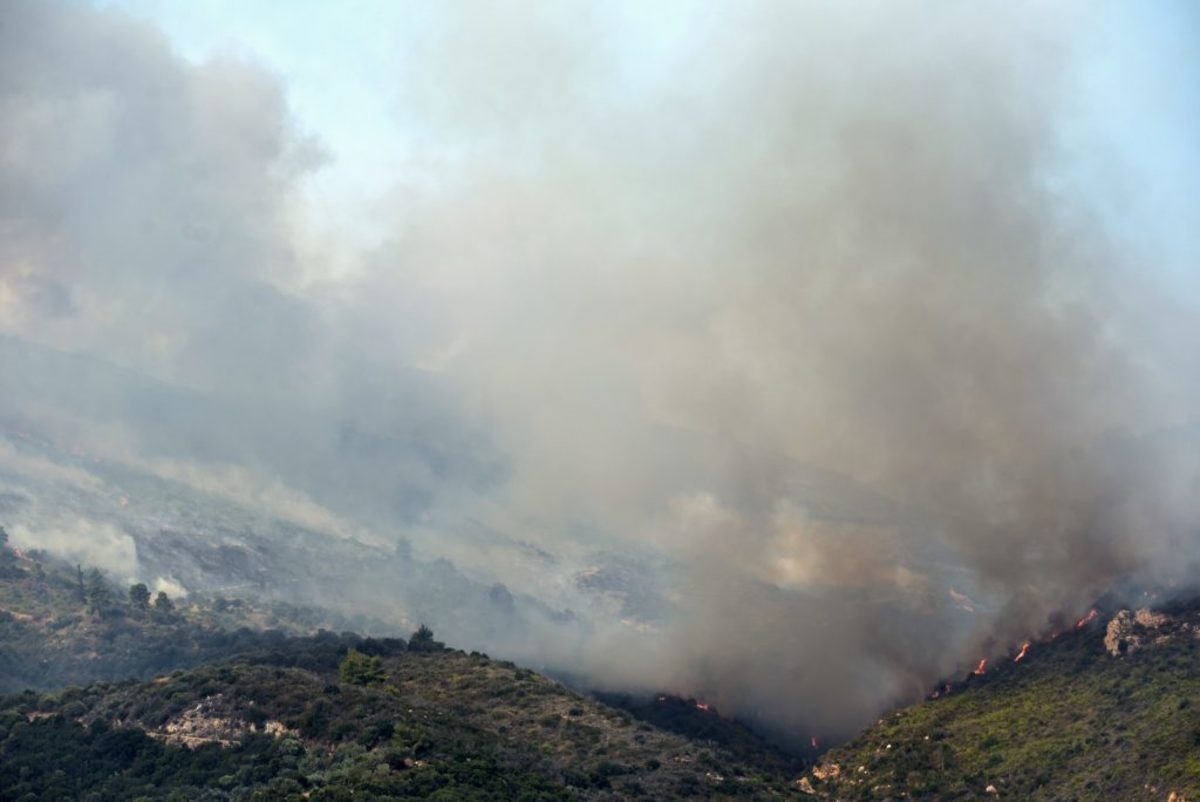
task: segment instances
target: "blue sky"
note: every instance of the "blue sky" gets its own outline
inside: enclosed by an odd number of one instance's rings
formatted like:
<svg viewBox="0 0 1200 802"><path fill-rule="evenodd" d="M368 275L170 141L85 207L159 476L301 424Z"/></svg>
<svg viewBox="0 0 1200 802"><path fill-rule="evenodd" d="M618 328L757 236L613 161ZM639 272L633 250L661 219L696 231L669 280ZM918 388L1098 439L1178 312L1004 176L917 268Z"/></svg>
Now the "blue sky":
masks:
<svg viewBox="0 0 1200 802"><path fill-rule="evenodd" d="M374 0L346 3L303 0L288 3L212 0L184 3L167 0L105 0L159 25L179 51L194 61L227 51L250 56L281 77L298 122L321 140L332 159L309 187L350 235L372 238L381 233L365 223L368 205L401 181L415 181L428 154L414 151L420 138L419 123L402 107L407 55L438 22L439 4ZM1121 176L1117 192L1109 184L1102 210L1166 270L1184 280L1180 287L1193 292L1200 207L1200 5L1183 0L1155 0L1151 2L1112 2L1084 5L1093 12L1080 22L1082 96L1071 136L1111 154ZM656 82L670 69L672 50L688 37L689 14L686 5L649 4L623 9L619 40L629 91L636 91L639 81Z"/></svg>
<svg viewBox="0 0 1200 802"><path fill-rule="evenodd" d="M1108 3L1110 14L1082 71L1093 116L1087 122L1098 141L1109 142L1128 179L1128 194L1123 197L1129 208L1111 210L1116 217L1127 211L1140 246L1160 255L1162 266L1175 275L1193 298L1200 297L1200 265L1195 264L1200 241L1197 230L1200 219L1200 5L1184 0L1166 0L1159 2Z"/></svg>

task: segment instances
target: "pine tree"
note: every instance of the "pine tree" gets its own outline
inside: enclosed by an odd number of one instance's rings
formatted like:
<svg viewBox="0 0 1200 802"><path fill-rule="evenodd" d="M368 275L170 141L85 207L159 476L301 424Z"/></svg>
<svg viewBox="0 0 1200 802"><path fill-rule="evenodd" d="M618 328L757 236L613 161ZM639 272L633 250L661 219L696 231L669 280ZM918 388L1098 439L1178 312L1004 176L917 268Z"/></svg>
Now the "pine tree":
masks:
<svg viewBox="0 0 1200 802"><path fill-rule="evenodd" d="M16 554L9 546L9 539L8 534L2 525L0 528L0 569L3 569L7 574L11 569L17 577L20 575L19 569L16 569L17 558Z"/></svg>
<svg viewBox="0 0 1200 802"><path fill-rule="evenodd" d="M89 572L85 593L85 597L89 610L97 616L103 616L105 610L110 606L112 599L111 592L103 575L98 569L94 568Z"/></svg>
<svg viewBox="0 0 1200 802"><path fill-rule="evenodd" d="M129 591L129 596L130 604L135 610L144 611L149 608L151 595L147 586L143 583L138 583L130 586Z"/></svg>
<svg viewBox="0 0 1200 802"><path fill-rule="evenodd" d="M439 651L444 649L444 643L435 640L433 631L426 624L421 624L417 630L411 634L408 648L411 651Z"/></svg>
<svg viewBox="0 0 1200 802"><path fill-rule="evenodd" d="M169 617L173 615L175 611L175 606L165 591L159 591L155 599L154 605L155 613L160 616L165 617Z"/></svg>

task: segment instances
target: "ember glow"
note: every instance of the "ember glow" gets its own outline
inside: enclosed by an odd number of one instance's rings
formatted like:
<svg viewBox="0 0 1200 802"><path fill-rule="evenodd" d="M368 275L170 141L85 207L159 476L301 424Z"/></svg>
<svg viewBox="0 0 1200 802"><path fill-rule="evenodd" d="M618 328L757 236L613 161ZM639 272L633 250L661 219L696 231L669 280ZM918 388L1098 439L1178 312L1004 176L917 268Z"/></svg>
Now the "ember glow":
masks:
<svg viewBox="0 0 1200 802"><path fill-rule="evenodd" d="M711 708L709 704L701 702L696 702L695 707L700 710L706 712L710 712Z"/></svg>

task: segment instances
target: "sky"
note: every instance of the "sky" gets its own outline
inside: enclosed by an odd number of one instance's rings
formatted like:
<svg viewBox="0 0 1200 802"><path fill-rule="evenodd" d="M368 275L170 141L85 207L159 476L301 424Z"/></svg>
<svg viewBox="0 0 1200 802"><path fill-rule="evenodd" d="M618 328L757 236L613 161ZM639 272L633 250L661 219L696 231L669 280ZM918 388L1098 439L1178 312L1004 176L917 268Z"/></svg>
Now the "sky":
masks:
<svg viewBox="0 0 1200 802"><path fill-rule="evenodd" d="M366 244L383 236L370 204L392 192L397 183L436 181L437 164L469 144L426 128L421 116L406 109L404 84L412 79L405 58L438 25L439 3L356 2L348 5L308 0L296 3L217 1L182 3L165 0L101 0L159 25L180 53L197 62L217 52L235 51L259 62L284 82L287 98L300 126L318 138L330 157L325 167L310 178L308 192L321 210L313 215L319 221L336 220L336 232ZM1200 149L1194 145L1200 125L1200 9L1186 0L1157 0L1147 3L1107 1L1090 5L1076 24L1083 44L1073 130L1065 134L1107 152L1118 166L1126 190L1106 213L1155 257L1156 268L1172 273L1189 299L1200 299L1200 281L1195 280L1196 225L1200 212ZM607 30L621 77L616 91L636 93L670 79L670 71L691 37L703 31L709 3L674 2L657 4L609 4L623 24ZM845 9L843 14L869 14L865 9Z"/></svg>
<svg viewBox="0 0 1200 802"><path fill-rule="evenodd" d="M679 691L788 729L844 734L946 675L1077 615L1103 593L1181 586L1200 561L1197 316L1198 16L1187 3L512 3L19 2L0 11L0 341L20 369L0 375L3 414L75 440L129 466L340 536L398 545L571 614L528 625L520 638L439 627L440 634L612 688ZM73 521L54 522L57 543L111 529Z"/></svg>

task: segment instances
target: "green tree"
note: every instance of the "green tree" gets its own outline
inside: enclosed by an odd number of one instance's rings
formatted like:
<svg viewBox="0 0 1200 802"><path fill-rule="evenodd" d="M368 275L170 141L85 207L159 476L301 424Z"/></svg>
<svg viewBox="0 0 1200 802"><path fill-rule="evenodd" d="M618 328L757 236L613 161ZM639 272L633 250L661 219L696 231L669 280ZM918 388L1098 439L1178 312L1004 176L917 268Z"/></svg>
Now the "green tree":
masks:
<svg viewBox="0 0 1200 802"><path fill-rule="evenodd" d="M112 599L111 592L103 575L99 569L93 568L89 573L85 591L85 598L89 609L94 615L102 616L105 610L110 606Z"/></svg>
<svg viewBox="0 0 1200 802"><path fill-rule="evenodd" d="M339 668L341 680L346 683L363 686L381 684L387 679L380 657L366 655L354 649L350 649L346 657L341 663Z"/></svg>
<svg viewBox="0 0 1200 802"><path fill-rule="evenodd" d="M129 591L129 596L130 604L135 610L144 611L148 609L150 605L151 594L146 584L142 583L137 583L130 586Z"/></svg>
<svg viewBox="0 0 1200 802"><path fill-rule="evenodd" d="M155 613L162 617L169 617L173 615L175 611L174 604L165 591L159 591L155 599L154 606Z"/></svg>
<svg viewBox="0 0 1200 802"><path fill-rule="evenodd" d="M410 651L437 651L444 648L444 643L435 640L433 631L426 624L421 624L417 630L410 635L409 648Z"/></svg>
<svg viewBox="0 0 1200 802"><path fill-rule="evenodd" d="M20 570L16 568L17 558L16 554L9 546L9 539L8 534L2 525L0 527L0 567L15 576L20 576Z"/></svg>
<svg viewBox="0 0 1200 802"><path fill-rule="evenodd" d="M81 565L77 564L77 582L76 591L79 602L83 603L87 601L87 592Z"/></svg>

